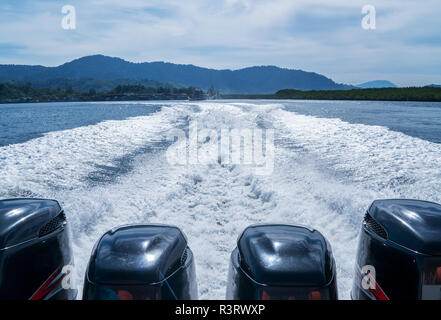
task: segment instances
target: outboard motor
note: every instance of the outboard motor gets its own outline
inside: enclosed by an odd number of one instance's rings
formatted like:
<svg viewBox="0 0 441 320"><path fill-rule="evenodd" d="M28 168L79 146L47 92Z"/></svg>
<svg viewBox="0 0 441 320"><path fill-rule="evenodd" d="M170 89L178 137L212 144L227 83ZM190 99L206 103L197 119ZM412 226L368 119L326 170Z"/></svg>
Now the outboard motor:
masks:
<svg viewBox="0 0 441 320"><path fill-rule="evenodd" d="M170 226L156 225L133 225L110 230L102 236L93 250L86 273L83 291L83 300L188 300L197 299L197 287L194 261L192 252L188 246L186 238L179 228Z"/></svg>
<svg viewBox="0 0 441 320"><path fill-rule="evenodd" d="M441 300L441 206L435 203L413 200L377 200L371 205L366 214L363 223L359 241L355 274L351 296L356 300Z"/></svg>
<svg viewBox="0 0 441 320"><path fill-rule="evenodd" d="M72 279L73 263L72 253L67 226L66 218L58 202L51 200L16 199L0 201L0 300L24 300L75 299L77 293Z"/></svg>
<svg viewBox="0 0 441 320"><path fill-rule="evenodd" d="M318 231L299 226L279 225L258 225L248 227L239 238L236 249L232 252L227 287L227 299L240 300L337 300L336 269L330 245L324 237Z"/></svg>

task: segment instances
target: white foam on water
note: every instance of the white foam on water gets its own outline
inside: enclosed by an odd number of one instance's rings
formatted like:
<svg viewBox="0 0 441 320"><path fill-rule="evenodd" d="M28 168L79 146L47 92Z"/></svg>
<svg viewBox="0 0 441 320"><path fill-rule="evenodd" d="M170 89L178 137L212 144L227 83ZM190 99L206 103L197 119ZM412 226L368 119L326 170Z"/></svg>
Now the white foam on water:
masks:
<svg viewBox="0 0 441 320"><path fill-rule="evenodd" d="M58 199L64 207L71 225L78 282L81 290L84 273L93 245L105 231L117 226L135 223L159 223L177 225L186 233L195 257L200 299L224 299L229 259L239 234L250 224L266 222L297 224L312 226L322 232L332 245L337 265L340 298L349 299L358 233L364 213L371 201L377 198L408 197L439 201L441 146L380 127L350 124L337 119L326 119L300 115L283 110L283 105L224 102L216 103L200 102L196 111L187 104L170 103L158 114L119 121L108 121L92 126L51 133L23 144L2 147L0 159L1 171L0 188L4 190L27 189L40 196ZM216 162L205 166L170 166L163 151L138 155L132 164L134 169L111 183L89 186L82 177L94 170L96 164L107 163L134 150L176 126L175 121L187 115L189 121L197 121L199 128L255 128L263 125L275 129L276 139L274 173L268 176L256 176L252 167L236 165L222 165ZM212 152L214 140L199 142L200 154Z"/></svg>
<svg viewBox="0 0 441 320"><path fill-rule="evenodd" d="M0 179L9 192L27 190L38 193L50 186L69 189L73 189L82 185L84 178L98 166L114 166L113 160L135 151L150 141L160 140L162 131L173 126L179 116L175 108L164 107L162 111L148 116L137 117L119 121L105 121L98 124L62 131L49 132L40 137L24 143L5 146L0 148Z"/></svg>
<svg viewBox="0 0 441 320"><path fill-rule="evenodd" d="M441 184L441 145L393 131L385 127L356 124L350 124L339 119L325 119L306 116L280 110L273 113L275 124L288 129L288 137L298 146L303 148L326 164L328 168L340 173L344 173L353 181L371 190L393 191L397 196L437 201L441 201L441 195L435 190L440 190Z"/></svg>

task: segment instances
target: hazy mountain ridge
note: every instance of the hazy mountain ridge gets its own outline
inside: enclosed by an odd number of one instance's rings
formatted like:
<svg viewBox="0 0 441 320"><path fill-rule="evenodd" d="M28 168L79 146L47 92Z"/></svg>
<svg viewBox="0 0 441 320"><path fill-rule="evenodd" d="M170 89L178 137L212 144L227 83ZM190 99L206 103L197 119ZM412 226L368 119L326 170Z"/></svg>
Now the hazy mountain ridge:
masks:
<svg viewBox="0 0 441 320"><path fill-rule="evenodd" d="M365 89L376 88L395 88L398 86L393 83L387 80L373 80L375 81L371 81L360 84L355 87Z"/></svg>
<svg viewBox="0 0 441 320"><path fill-rule="evenodd" d="M238 70L219 70L204 68L192 65L181 65L163 62L132 63L119 58L113 58L101 55L95 55L74 60L57 67L10 65L0 65L0 79L17 80L33 82L55 79L88 79L111 80L121 79L132 80L143 80L147 79L163 83L172 83L187 87L198 87L206 90L212 86L224 93L273 93L279 90L288 88L302 90L342 90L354 88L347 85L339 84L324 76L316 73L281 68L273 66L259 66L246 68Z"/></svg>

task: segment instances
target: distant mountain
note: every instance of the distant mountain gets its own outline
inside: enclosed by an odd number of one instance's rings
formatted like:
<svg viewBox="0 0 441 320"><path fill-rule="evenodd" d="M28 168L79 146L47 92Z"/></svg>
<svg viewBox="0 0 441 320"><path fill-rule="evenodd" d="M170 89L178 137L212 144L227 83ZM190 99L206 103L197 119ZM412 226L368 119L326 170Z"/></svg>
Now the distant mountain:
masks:
<svg viewBox="0 0 441 320"><path fill-rule="evenodd" d="M441 85L431 84L426 86L427 87L432 87L437 88L441 88Z"/></svg>
<svg viewBox="0 0 441 320"><path fill-rule="evenodd" d="M389 81L385 80L375 80L377 81L372 81L361 84L356 86L356 87L364 89L373 88L396 88L397 86L393 83Z"/></svg>
<svg viewBox="0 0 441 320"><path fill-rule="evenodd" d="M346 90L354 87L336 83L332 80L322 75L316 73L280 68L273 66L263 66L253 67L237 70L218 70L198 67L193 65L181 65L163 62L133 63L117 58L113 58L101 55L95 55L81 58L56 67L9 65L0 65L0 79L40 82L56 79L86 79L113 80L119 79L136 80L143 80L147 79L164 83L172 83L187 87L192 86L207 90L212 86L223 93L274 93L281 89L316 90Z"/></svg>

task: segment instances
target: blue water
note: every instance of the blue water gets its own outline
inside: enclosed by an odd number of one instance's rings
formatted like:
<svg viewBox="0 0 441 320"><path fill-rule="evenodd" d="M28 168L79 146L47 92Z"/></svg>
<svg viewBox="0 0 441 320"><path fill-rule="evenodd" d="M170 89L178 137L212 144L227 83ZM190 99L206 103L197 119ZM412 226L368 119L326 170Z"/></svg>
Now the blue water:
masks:
<svg viewBox="0 0 441 320"><path fill-rule="evenodd" d="M22 104L0 105L0 147L10 144L21 143L40 136L47 132L70 129L82 126L92 125L107 120L121 120L131 117L148 115L161 110L161 104L156 105L137 103L46 103L42 104ZM385 102L369 101L365 102L351 101L273 101L285 104L285 110L323 118L337 118L350 123L385 126L391 130L401 132L407 135L437 143L441 143L441 103L401 102ZM254 103L257 101L248 101Z"/></svg>
<svg viewBox="0 0 441 320"><path fill-rule="evenodd" d="M12 104L0 105L0 146L4 146L10 144L21 143L41 136L45 133L53 131L65 130L83 126L93 125L106 120L122 120L130 117L147 115L159 111L161 107L158 105L150 105L125 103L44 103L40 104Z"/></svg>
<svg viewBox="0 0 441 320"><path fill-rule="evenodd" d="M294 111L302 114L325 118L337 118L350 123L356 123L370 125L376 125L388 127L391 130L401 132L407 135L420 138L429 141L437 143L441 143L441 103L411 102L393 102L371 101L362 102L356 101L300 101L296 102L288 102L285 109L289 111Z"/></svg>

